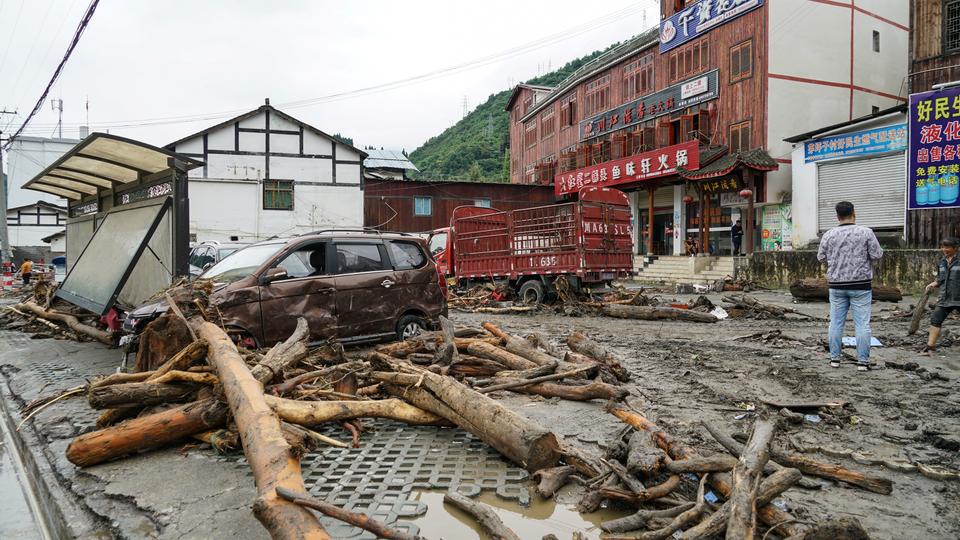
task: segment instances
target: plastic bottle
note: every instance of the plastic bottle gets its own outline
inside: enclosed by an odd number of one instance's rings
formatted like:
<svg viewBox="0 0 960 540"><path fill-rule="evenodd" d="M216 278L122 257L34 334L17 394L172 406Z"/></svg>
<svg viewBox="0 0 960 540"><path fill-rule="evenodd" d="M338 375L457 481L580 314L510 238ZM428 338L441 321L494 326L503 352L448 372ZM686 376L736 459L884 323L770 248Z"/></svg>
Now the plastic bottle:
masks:
<svg viewBox="0 0 960 540"><path fill-rule="evenodd" d="M927 184L931 181L929 177L916 180L919 185L915 189L915 198L917 206L924 206L928 204L928 188Z"/></svg>
<svg viewBox="0 0 960 540"><path fill-rule="evenodd" d="M944 175L936 175L930 178L929 185L927 189L927 205L939 205L940 201L941 186L940 182Z"/></svg>
<svg viewBox="0 0 960 540"><path fill-rule="evenodd" d="M940 204L949 205L955 204L960 194L960 184L958 184L958 175L955 173L949 173L941 176L945 183L945 184L941 186L940 197Z"/></svg>

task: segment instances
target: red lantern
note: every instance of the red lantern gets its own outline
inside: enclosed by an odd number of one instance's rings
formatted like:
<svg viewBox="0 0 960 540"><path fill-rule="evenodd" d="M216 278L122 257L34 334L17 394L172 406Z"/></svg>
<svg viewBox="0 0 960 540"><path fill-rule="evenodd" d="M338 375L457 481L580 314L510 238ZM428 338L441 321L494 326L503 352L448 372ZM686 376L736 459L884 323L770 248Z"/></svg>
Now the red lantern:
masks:
<svg viewBox="0 0 960 540"><path fill-rule="evenodd" d="M740 197L744 198L745 199L749 199L753 194L753 192L749 189L744 189L739 192Z"/></svg>
<svg viewBox="0 0 960 540"><path fill-rule="evenodd" d="M693 202L693 197L689 195L687 195L683 197L682 200L685 204L689 204Z"/></svg>

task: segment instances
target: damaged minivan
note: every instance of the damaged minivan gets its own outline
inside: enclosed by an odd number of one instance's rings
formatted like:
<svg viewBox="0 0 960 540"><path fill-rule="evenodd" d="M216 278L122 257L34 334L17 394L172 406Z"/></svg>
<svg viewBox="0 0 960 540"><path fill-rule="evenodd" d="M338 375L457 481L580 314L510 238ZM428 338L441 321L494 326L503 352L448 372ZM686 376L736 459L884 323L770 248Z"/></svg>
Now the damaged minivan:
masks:
<svg viewBox="0 0 960 540"><path fill-rule="evenodd" d="M389 338L404 339L437 325L438 317L447 313L445 284L422 239L400 233L357 232L331 230L307 234L290 239L267 240L236 251L207 270L199 278L214 281L214 291L210 297L210 306L219 310L224 326L241 341L257 346L268 346L284 340L293 333L299 316L308 319L312 342L334 339L343 342L375 341ZM145 305L129 313L124 325L126 330L138 332L165 309L165 304Z"/></svg>

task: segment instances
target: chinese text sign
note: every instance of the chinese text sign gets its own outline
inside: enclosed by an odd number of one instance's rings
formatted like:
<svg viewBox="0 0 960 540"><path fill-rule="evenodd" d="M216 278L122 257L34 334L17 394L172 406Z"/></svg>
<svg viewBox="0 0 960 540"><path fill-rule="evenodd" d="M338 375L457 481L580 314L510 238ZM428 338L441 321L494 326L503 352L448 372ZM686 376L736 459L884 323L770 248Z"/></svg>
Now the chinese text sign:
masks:
<svg viewBox="0 0 960 540"><path fill-rule="evenodd" d="M683 143L617 160L558 174L555 178L555 192L558 196L577 192L585 186L610 187L615 185L656 178L676 174L678 165L690 170L699 169L699 148L696 140Z"/></svg>
<svg viewBox="0 0 960 540"><path fill-rule="evenodd" d="M958 207L960 168L960 87L909 95L909 155L907 175L908 209L941 208Z"/></svg>
<svg viewBox="0 0 960 540"><path fill-rule="evenodd" d="M701 0L682 9L669 18L661 22L660 29L660 52L663 53L692 40L714 28L757 8L763 5L764 0Z"/></svg>
<svg viewBox="0 0 960 540"><path fill-rule="evenodd" d="M907 127L904 123L890 126L812 140L805 143L805 159L807 163L828 159L884 153L904 150L907 145Z"/></svg>

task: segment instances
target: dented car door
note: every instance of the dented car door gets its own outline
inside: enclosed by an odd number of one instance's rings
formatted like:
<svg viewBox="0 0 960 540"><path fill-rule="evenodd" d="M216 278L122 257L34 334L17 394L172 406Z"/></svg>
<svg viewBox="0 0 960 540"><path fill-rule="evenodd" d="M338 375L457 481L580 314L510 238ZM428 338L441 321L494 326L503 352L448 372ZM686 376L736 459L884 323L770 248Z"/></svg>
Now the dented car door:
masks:
<svg viewBox="0 0 960 540"><path fill-rule="evenodd" d="M286 274L281 278L260 284L263 343L269 345L286 339L294 330L299 316L307 319L310 331L310 341L318 341L335 337L337 324L335 290L335 277L327 272L328 264L327 242L314 242L298 246L292 251L288 251L270 268L282 269Z"/></svg>
<svg viewBox="0 0 960 540"><path fill-rule="evenodd" d="M395 332L393 316L400 302L396 276L388 261L383 243L379 241L351 240L335 241L334 247L336 271L336 306L338 322L341 329L341 337L385 335Z"/></svg>

